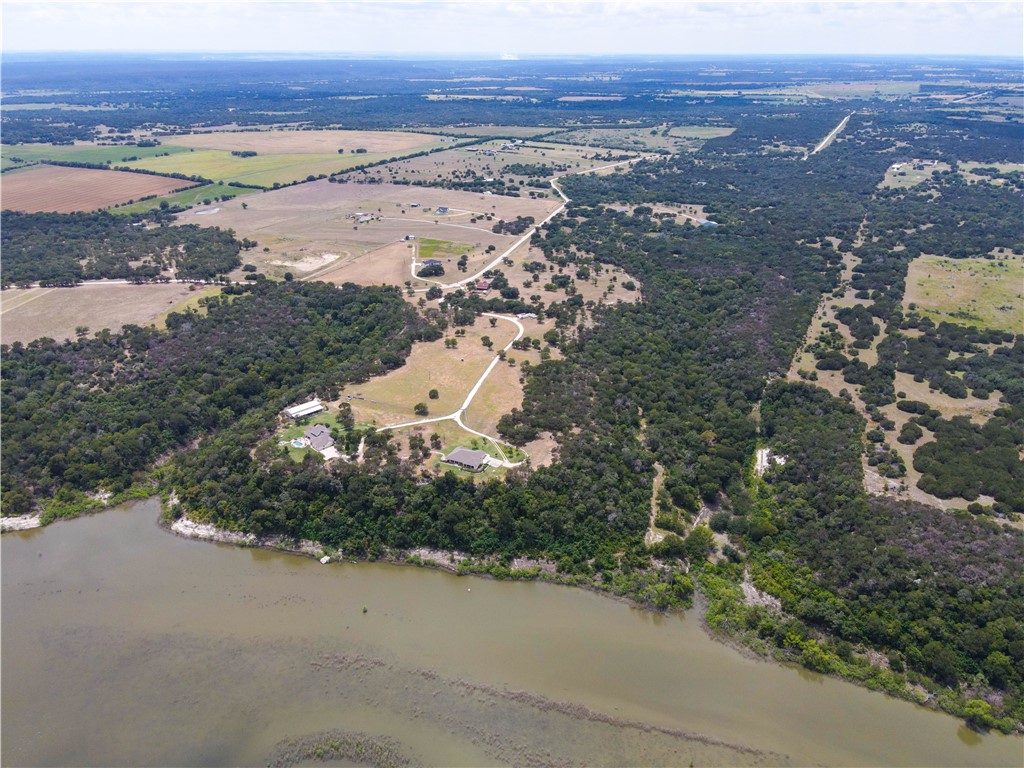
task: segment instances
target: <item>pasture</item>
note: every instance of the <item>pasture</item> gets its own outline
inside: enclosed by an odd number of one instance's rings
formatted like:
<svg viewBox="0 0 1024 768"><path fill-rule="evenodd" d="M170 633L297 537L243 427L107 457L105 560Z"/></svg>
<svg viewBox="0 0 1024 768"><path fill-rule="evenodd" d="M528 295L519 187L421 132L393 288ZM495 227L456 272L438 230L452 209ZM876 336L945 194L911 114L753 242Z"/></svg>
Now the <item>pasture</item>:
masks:
<svg viewBox="0 0 1024 768"><path fill-rule="evenodd" d="M470 268L486 263L515 243L517 237L493 233L487 217L509 220L528 215L539 221L560 205L556 200L537 200L386 184L373 185L333 183L324 180L246 197L247 211L238 200L223 203L203 215L191 210L178 217L180 222L234 229L238 236L258 241L260 247L243 255L268 275L278 275L290 270L296 277L313 275L336 282L350 281L367 284L391 283L401 285L412 278L410 270L416 244L425 238L453 242L468 250ZM466 275L446 268L446 283ZM437 214L438 207L448 207L448 214ZM413 282L418 287L428 285L422 281Z"/></svg>
<svg viewBox="0 0 1024 768"><path fill-rule="evenodd" d="M961 162L958 167L960 175L970 183L986 183L1001 186L1006 183L1004 179L996 178L975 172L980 169L994 168L1000 173L1006 174L1024 172L1024 163L993 163L971 162Z"/></svg>
<svg viewBox="0 0 1024 768"><path fill-rule="evenodd" d="M66 288L7 289L0 293L0 342L8 345L17 341L25 343L44 336L59 341L76 338L76 328L88 327L90 335L105 328L115 333L128 324L162 326L169 311L182 309L202 296L220 289L214 288L191 291L188 284L148 284L142 285L95 284Z"/></svg>
<svg viewBox="0 0 1024 768"><path fill-rule="evenodd" d="M143 147L124 145L83 144L67 145L33 144L17 144L15 145L0 145L0 152L5 162L14 165L24 165L50 161L102 164L109 163L115 165L126 163L135 158L149 158L172 154L188 152L188 148L162 145L151 147Z"/></svg>
<svg viewBox="0 0 1024 768"><path fill-rule="evenodd" d="M1024 257L1004 254L994 259L952 259L933 255L923 256L910 263L904 299L904 311L908 311L911 306L937 323L947 321L1020 333L1024 323Z"/></svg>
<svg viewBox="0 0 1024 768"><path fill-rule="evenodd" d="M171 207L190 207L213 204L240 196L254 193L260 190L249 188L232 187L222 184L206 184L192 187L186 190L168 195L127 205L118 206L110 210L114 213L125 214L147 213L160 206L163 201L167 201Z"/></svg>
<svg viewBox="0 0 1024 768"><path fill-rule="evenodd" d="M184 150L168 156L142 158L126 165L159 173L179 173L199 176L216 181L235 182L266 188L345 171L356 166L396 158L402 155L443 147L450 139L431 135L400 132L326 130L322 131L226 131L192 134L167 138L178 148ZM232 152L256 152L255 156L241 157Z"/></svg>
<svg viewBox="0 0 1024 768"><path fill-rule="evenodd" d="M366 154L395 152L418 151L436 146L443 142L443 137L427 134L393 131L305 130L265 130L261 131L231 131L203 132L171 137L165 139L175 146L193 149L208 149L234 151L255 151L260 154L288 155L293 154L323 154L338 155L338 149L344 149L346 154L353 154L356 149L366 149Z"/></svg>
<svg viewBox="0 0 1024 768"><path fill-rule="evenodd" d="M161 196L194 185L188 181L157 176L108 170L40 165L3 174L0 178L0 198L3 208L28 212L40 212L44 211L65 213L96 210L154 195Z"/></svg>

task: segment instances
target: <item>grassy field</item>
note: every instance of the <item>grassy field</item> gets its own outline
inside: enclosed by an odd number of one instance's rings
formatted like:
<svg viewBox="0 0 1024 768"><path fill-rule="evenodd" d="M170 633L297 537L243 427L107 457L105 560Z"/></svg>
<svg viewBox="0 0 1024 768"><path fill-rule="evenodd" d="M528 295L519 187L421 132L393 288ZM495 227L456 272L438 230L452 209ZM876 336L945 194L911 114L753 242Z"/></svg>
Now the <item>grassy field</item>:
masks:
<svg viewBox="0 0 1024 768"><path fill-rule="evenodd" d="M994 260L982 259L952 259L936 256L923 256L911 262L907 279L904 300L904 312L914 305L919 312L930 317L937 323L946 320L977 326L1001 329L1019 333L1024 325L1024 257L1010 256Z"/></svg>
<svg viewBox="0 0 1024 768"><path fill-rule="evenodd" d="M888 168L884 177L878 186L885 189L913 187L931 178L934 173L950 170L950 165L940 162L933 166L926 166L917 170L910 162L902 162L900 168L896 169L895 165Z"/></svg>
<svg viewBox="0 0 1024 768"><path fill-rule="evenodd" d="M416 151L436 146L444 142L442 138L428 134L392 131L305 130L266 130L262 131L227 131L205 132L167 138L166 141L176 146L198 149L253 151L263 154L285 155L292 154L326 154L339 156L338 149L345 149L345 155L353 154L355 149L363 149L367 152L353 156L365 158L367 154Z"/></svg>
<svg viewBox="0 0 1024 768"><path fill-rule="evenodd" d="M352 397L351 403L356 419L380 426L452 414L460 407L471 389L494 357L494 352L483 346L481 337L489 336L497 350L514 338L516 330L511 323L503 322L492 328L485 318L479 318L474 326L467 327L465 336L458 338L458 346L453 349L446 348L443 339L416 344L402 367L362 384L346 387L342 398ZM427 404L429 411L428 417L416 416L413 406L420 402ZM429 399L428 392L436 388L440 396L435 400Z"/></svg>
<svg viewBox="0 0 1024 768"><path fill-rule="evenodd" d="M196 302L200 296L220 290L218 288L190 290L190 286L181 284L148 284L144 285L86 285L70 288L7 289L0 294L0 343L9 344L18 341L25 343L37 338L46 337L58 340L73 339L78 326L88 327L90 334L105 328L115 332L128 324L162 326L169 311L181 309Z"/></svg>
<svg viewBox="0 0 1024 768"><path fill-rule="evenodd" d="M960 175L969 182L980 182L993 184L999 186L1005 184L1004 179L994 179L984 175L976 174L972 171L979 168L995 168L1001 173L1005 173L1020 172L1024 171L1024 164L1020 163L992 163L970 162L961 162L959 166Z"/></svg>
<svg viewBox="0 0 1024 768"><path fill-rule="evenodd" d="M131 157L147 158L184 153L190 151L184 147L161 145L154 147L120 146L106 146L90 144L59 146L44 144L21 144L17 145L1 145L0 154L6 163L21 164L44 162L51 160L90 163L102 163L123 164Z"/></svg>
<svg viewBox="0 0 1024 768"><path fill-rule="evenodd" d="M3 208L31 212L51 211L58 212L90 211L152 195L165 195L186 186L190 186L192 182L151 175L93 169L42 165L5 173L0 179L3 196Z"/></svg>
<svg viewBox="0 0 1024 768"><path fill-rule="evenodd" d="M441 147L451 140L427 134L379 131L252 131L199 133L168 138L179 151L167 157L147 157L128 163L129 167L141 168L158 173L178 173L201 176L215 181L236 182L266 188L347 170L355 166L396 158L402 155ZM258 152L254 157L244 157L234 155L233 150ZM366 149L364 153L353 153L357 149Z"/></svg>
<svg viewBox="0 0 1024 768"><path fill-rule="evenodd" d="M112 213L124 214L147 213L155 208L159 208L162 201L167 201L171 207L192 207L202 205L206 199L216 204L216 198L223 200L232 199L239 196L255 193L260 190L248 188L230 187L223 184L207 184L193 187L184 191L140 202L113 208Z"/></svg>

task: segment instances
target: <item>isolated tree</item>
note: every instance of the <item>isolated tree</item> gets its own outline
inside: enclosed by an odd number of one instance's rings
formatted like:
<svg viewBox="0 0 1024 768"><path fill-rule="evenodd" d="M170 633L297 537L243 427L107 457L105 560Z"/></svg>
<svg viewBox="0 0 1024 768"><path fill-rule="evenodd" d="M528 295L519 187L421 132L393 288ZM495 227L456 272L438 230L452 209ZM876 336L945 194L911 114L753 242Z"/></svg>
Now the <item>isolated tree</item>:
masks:
<svg viewBox="0 0 1024 768"><path fill-rule="evenodd" d="M426 403L420 402L414 405L414 413L419 416L427 416L429 412L428 407Z"/></svg>
<svg viewBox="0 0 1024 768"><path fill-rule="evenodd" d="M439 392L436 388L430 390L428 394L429 399L436 400L439 398Z"/></svg>

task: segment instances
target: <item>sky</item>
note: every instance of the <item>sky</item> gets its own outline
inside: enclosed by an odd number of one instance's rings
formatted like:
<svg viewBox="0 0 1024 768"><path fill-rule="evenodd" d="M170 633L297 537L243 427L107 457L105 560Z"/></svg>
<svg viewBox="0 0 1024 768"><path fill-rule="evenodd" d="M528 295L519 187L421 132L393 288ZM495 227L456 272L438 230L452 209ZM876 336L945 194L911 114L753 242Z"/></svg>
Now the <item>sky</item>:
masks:
<svg viewBox="0 0 1024 768"><path fill-rule="evenodd" d="M243 0L57 0L0 0L2 23L0 42L4 51L63 51L325 53L344 55L472 54L492 58L545 55L660 54L881 54L990 55L1024 57L1024 4L1019 0L972 0L968 2L864 0L825 2L757 0Z"/></svg>

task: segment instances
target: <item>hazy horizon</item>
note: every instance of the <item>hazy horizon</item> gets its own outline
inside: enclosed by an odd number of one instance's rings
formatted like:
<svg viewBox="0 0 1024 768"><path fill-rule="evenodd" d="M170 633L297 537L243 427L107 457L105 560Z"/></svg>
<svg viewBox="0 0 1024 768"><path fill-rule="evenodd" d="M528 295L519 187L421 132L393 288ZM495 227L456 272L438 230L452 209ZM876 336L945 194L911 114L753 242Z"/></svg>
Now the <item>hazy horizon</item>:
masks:
<svg viewBox="0 0 1024 768"><path fill-rule="evenodd" d="M4 17L2 46L5 53L301 54L318 56L412 58L434 57L504 59L571 56L867 56L1024 57L1024 4L999 0L984 2L745 2L670 2L651 0L518 0L365 0L294 0L213 0L209 2L153 0L102 0L86 3L1 0Z"/></svg>

